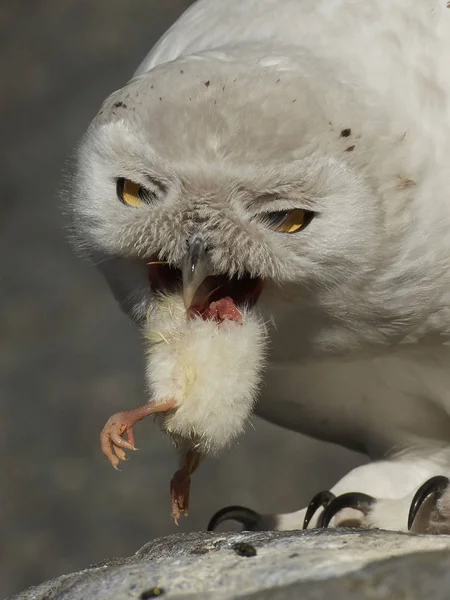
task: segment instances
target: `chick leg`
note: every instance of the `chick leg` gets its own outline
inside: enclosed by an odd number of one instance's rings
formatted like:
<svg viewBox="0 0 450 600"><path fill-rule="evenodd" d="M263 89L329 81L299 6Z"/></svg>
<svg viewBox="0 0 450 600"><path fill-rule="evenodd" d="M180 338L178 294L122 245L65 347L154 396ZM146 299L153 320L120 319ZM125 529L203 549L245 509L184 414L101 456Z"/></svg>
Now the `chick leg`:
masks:
<svg viewBox="0 0 450 600"><path fill-rule="evenodd" d="M180 468L174 475L170 483L170 488L172 507L172 513L174 521L177 525L182 513L188 517L190 486L190 477L199 466L204 457L195 450L191 449L182 456Z"/></svg>
<svg viewBox="0 0 450 600"><path fill-rule="evenodd" d="M111 416L100 433L100 440L102 451L111 463L114 468L118 469L119 460L126 460L125 449L135 451L133 427L138 421L152 414L169 411L177 407L174 399L160 403L152 402L131 410L117 413ZM127 440L122 437L125 433L127 436Z"/></svg>

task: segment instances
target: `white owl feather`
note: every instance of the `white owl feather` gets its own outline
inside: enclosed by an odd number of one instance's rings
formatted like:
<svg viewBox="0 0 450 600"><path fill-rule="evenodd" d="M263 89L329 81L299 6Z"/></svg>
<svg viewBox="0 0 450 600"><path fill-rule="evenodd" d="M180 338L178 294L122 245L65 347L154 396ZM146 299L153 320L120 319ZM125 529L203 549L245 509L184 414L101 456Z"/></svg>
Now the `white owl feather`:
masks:
<svg viewBox="0 0 450 600"><path fill-rule="evenodd" d="M252 410L271 421L312 436L366 452L375 462L349 474L333 488L334 494L361 490L379 499L362 512L361 524L405 528L413 492L427 476L450 476L450 204L448 198L450 187L450 8L444 0L199 0L174 24L142 62L134 77L105 101L80 144L72 201L78 244L99 264L120 304L141 328L147 345L147 374L151 396L149 406L113 417L102 434L104 449L115 464L133 444L132 423L147 414L164 410L161 423L185 452L183 466L172 482L174 517L187 509L188 479L203 455L221 449L241 431ZM450 514L450 495L440 479L432 482L441 488L436 515ZM302 526L305 510L276 519L279 528ZM203 285L199 313L190 305ZM222 319L227 302L236 317ZM270 356L263 372L264 355L270 342ZM432 516L420 519L431 528ZM264 321L277 325L267 331Z"/></svg>

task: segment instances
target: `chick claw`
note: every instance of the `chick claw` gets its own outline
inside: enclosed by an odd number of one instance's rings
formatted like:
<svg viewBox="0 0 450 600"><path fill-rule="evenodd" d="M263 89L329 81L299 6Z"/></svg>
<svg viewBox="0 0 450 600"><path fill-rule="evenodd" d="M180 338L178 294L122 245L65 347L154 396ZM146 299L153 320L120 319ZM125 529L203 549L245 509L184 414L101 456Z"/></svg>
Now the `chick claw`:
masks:
<svg viewBox="0 0 450 600"><path fill-rule="evenodd" d="M177 403L173 400L162 402L152 402L140 407L127 411L117 413L110 417L102 430L100 434L100 440L102 452L108 459L117 471L120 460L126 461L126 455L124 450L136 451L133 427L137 422L149 415L161 412L166 412L175 408ZM127 439L123 438L126 433Z"/></svg>

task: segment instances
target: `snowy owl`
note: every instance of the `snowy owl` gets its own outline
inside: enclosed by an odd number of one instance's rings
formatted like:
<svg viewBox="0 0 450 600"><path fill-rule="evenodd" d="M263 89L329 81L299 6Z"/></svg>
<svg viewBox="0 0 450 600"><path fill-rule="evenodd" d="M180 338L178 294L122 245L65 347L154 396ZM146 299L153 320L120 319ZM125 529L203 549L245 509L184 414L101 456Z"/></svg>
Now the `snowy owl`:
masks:
<svg viewBox="0 0 450 600"><path fill-rule="evenodd" d="M107 99L91 123L79 147L70 204L78 247L100 267L120 305L139 327L144 341L149 400L147 405L111 416L101 433L101 448L115 467L134 446L133 424L151 413L174 442L182 461L171 482L172 513L176 521L188 511L190 477L204 458L225 449L243 431L252 412L278 425L367 453L372 462L351 471L331 489L318 493L307 507L290 514L260 515L246 507L227 507L211 519L210 530L226 519L239 520L246 529L289 529L350 525L437 533L450 531L450 271L450 9L442 0L199 0L176 22L145 58L132 79Z"/></svg>

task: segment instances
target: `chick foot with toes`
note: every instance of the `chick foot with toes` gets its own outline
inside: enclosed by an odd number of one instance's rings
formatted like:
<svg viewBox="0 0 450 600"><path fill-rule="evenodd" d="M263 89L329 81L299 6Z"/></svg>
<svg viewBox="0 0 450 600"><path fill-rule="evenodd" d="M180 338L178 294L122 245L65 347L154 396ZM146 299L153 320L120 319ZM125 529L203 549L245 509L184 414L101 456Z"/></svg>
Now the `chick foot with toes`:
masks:
<svg viewBox="0 0 450 600"><path fill-rule="evenodd" d="M169 401L160 403L152 402L134 409L117 413L110 417L100 433L100 440L102 452L108 459L113 467L117 470L120 461L126 460L125 450L136 451L133 428L136 423L146 417L152 414L169 411L175 407L175 401ZM123 438L126 434L127 439Z"/></svg>

